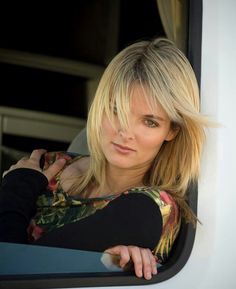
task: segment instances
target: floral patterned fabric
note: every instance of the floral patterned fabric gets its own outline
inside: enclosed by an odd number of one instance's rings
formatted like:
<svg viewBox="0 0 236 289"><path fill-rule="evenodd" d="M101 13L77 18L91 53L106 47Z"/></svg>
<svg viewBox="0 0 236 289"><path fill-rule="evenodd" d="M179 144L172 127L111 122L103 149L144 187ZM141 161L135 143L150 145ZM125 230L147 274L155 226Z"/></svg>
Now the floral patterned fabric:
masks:
<svg viewBox="0 0 236 289"><path fill-rule="evenodd" d="M81 198L78 196L68 196L63 190L60 184L60 173L49 182L47 189L43 194L38 197L37 204L37 212L33 219L32 219L28 229L29 240L32 241L36 240L41 237L44 233L49 232L54 229L62 227L66 224L78 221L95 213L98 209L102 209L111 201L120 196L121 195L113 195L105 197L95 198ZM163 219L163 229L160 241L159 242L153 251L153 253L157 256L160 263L166 260L171 249L180 227L180 220L178 207L170 195L169 195L164 191L159 191L144 187L137 188L133 188L121 194L138 193L142 193L152 198L156 202L160 209ZM78 155L65 152L51 152L45 154L44 170L54 162L54 161L60 158L65 158L67 162L65 167L83 157L82 155Z"/></svg>

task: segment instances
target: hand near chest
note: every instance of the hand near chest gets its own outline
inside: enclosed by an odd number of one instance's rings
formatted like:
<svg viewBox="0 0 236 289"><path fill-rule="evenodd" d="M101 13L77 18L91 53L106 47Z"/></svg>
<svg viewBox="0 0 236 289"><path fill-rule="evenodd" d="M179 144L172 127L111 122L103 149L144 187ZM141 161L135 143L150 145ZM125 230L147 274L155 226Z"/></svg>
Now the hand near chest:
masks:
<svg viewBox="0 0 236 289"><path fill-rule="evenodd" d="M57 160L50 166L45 170L43 170L40 166L40 160L43 155L46 151L43 149L37 149L39 150L34 150L29 157L24 157L20 159L17 163L11 166L8 170L3 173L3 177L8 173L13 170L22 168L31 169L38 171L45 175L45 176L48 180L48 181L60 172L64 166L67 160L63 159L59 159Z"/></svg>

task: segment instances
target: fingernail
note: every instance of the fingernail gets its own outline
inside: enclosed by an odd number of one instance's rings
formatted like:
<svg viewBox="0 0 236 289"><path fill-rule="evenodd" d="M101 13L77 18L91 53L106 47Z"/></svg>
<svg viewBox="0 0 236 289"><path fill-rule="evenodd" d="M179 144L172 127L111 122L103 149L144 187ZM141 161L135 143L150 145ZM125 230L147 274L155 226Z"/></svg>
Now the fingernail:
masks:
<svg viewBox="0 0 236 289"><path fill-rule="evenodd" d="M146 279L148 279L148 280L152 278L151 274L149 273L146 274Z"/></svg>
<svg viewBox="0 0 236 289"><path fill-rule="evenodd" d="M59 163L59 165L64 166L66 164L66 160L63 158L57 160Z"/></svg>
<svg viewBox="0 0 236 289"><path fill-rule="evenodd" d="M142 276L142 271L141 270L137 272L138 277L142 277L143 275Z"/></svg>

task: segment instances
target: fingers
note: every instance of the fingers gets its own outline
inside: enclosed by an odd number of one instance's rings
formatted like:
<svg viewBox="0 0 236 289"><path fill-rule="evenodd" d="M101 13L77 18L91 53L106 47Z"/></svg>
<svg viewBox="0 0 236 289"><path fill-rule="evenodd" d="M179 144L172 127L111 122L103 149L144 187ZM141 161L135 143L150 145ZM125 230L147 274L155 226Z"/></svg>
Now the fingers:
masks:
<svg viewBox="0 0 236 289"><path fill-rule="evenodd" d="M157 266L156 259L153 255L151 251L148 249L140 249L142 257L142 261L143 269L142 267L144 278L148 280L152 278L152 275L156 275L157 273Z"/></svg>
<svg viewBox="0 0 236 289"><path fill-rule="evenodd" d="M30 156L31 161L32 160L39 161L41 157L45 152L46 154L46 150L42 149L36 149L38 150L33 150Z"/></svg>
<svg viewBox="0 0 236 289"><path fill-rule="evenodd" d="M63 158L56 160L49 168L42 172L47 178L49 182L57 173L59 173L64 166L66 162L67 161ZM40 167L40 164L39 163L42 156L42 155L47 151L43 149L39 149L33 151L30 156L30 160L33 161L37 162L37 163Z"/></svg>
<svg viewBox="0 0 236 289"><path fill-rule="evenodd" d="M62 158L57 160L45 170L43 172L40 166L40 160L43 154L47 151L43 149L36 149L38 150L33 150L30 156L31 157L25 157L21 158L18 162L10 167L9 170L5 171L4 172L2 176L4 178L6 174L13 170L20 168L27 168L36 170L43 173L49 181L61 171L64 166L66 162L66 159Z"/></svg>
<svg viewBox="0 0 236 289"><path fill-rule="evenodd" d="M47 170L43 171L40 167L40 160L42 156L46 151L47 150L41 149L36 149L38 150L33 150L30 156L21 158L17 163L11 166L8 170L3 173L3 177L8 173L13 170L20 168L27 168L36 170L43 173L47 178L50 181L64 166L67 160L63 159L59 159L54 162Z"/></svg>
<svg viewBox="0 0 236 289"><path fill-rule="evenodd" d="M130 259L130 254L128 248L128 246L124 246L120 245L112 248L114 249L113 254L119 255L120 259L119 264L121 268L123 268L129 263Z"/></svg>
<svg viewBox="0 0 236 289"><path fill-rule="evenodd" d="M137 277L143 277L148 280L149 280L153 277L151 276L157 274L157 270L156 259L150 250L151 249L129 246L129 249L134 266L135 273Z"/></svg>
<svg viewBox="0 0 236 289"><path fill-rule="evenodd" d="M133 262L134 270L137 277L143 277L148 280L152 279L152 275L156 275L157 273L157 267L156 258L152 253L150 249L137 247L138 246L124 246L120 245L108 249L104 252L120 256L120 267L124 268L131 261Z"/></svg>
<svg viewBox="0 0 236 289"><path fill-rule="evenodd" d="M24 156L26 157L23 157L15 164L10 167L9 170L8 170L3 173L3 177L5 177L5 175L11 171L12 171L19 168L27 168L36 170L41 172L41 168L39 166L39 160L43 153L47 152L46 151L42 149L38 149L40 150L35 150L31 153L30 157Z"/></svg>
<svg viewBox="0 0 236 289"><path fill-rule="evenodd" d="M121 246L120 262L120 266L123 268L130 262L131 258L130 259L130 254L128 248L128 246Z"/></svg>
<svg viewBox="0 0 236 289"><path fill-rule="evenodd" d="M47 178L49 182L56 174L60 172L66 163L66 159L62 158L57 160L56 160L49 168L44 171L43 172L43 173Z"/></svg>
<svg viewBox="0 0 236 289"><path fill-rule="evenodd" d="M133 246L129 246L129 250L131 257L132 260L134 265L134 270L137 277L142 277L143 275L143 262L142 258L141 249L138 247Z"/></svg>
<svg viewBox="0 0 236 289"><path fill-rule="evenodd" d="M123 268L130 260L130 254L128 248L128 246L119 245L114 247L113 247L106 250L105 252L110 254L119 256L120 260L119 261L120 268L121 267Z"/></svg>

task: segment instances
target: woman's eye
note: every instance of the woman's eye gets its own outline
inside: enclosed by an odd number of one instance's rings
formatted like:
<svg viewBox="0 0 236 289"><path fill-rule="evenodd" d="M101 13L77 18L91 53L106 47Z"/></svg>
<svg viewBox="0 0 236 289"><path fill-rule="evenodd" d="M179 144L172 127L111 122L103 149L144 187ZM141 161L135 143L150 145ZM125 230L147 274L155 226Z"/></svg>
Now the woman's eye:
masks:
<svg viewBox="0 0 236 289"><path fill-rule="evenodd" d="M157 127L160 125L158 123L150 119L145 119L144 121L145 125L151 128Z"/></svg>

